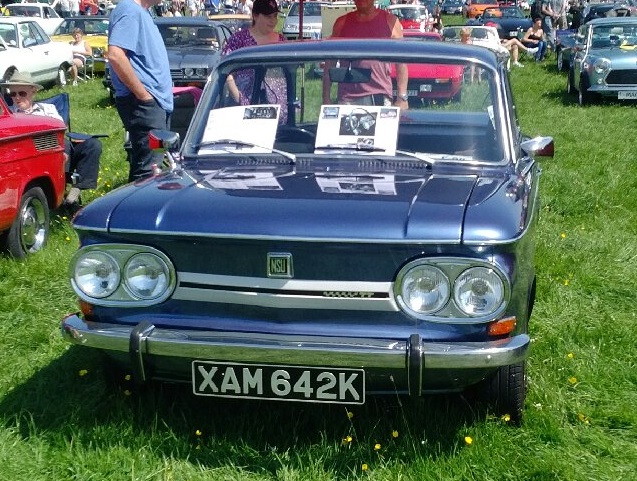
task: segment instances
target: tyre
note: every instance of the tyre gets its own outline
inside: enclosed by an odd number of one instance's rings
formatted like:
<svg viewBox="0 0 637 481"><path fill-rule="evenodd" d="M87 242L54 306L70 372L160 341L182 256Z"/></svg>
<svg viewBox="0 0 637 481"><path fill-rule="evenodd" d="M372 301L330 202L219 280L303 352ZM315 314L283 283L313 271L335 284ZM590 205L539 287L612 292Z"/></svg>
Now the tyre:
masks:
<svg viewBox="0 0 637 481"><path fill-rule="evenodd" d="M20 259L25 257L42 249L46 242L49 234L50 222L50 214L47 200L43 190L39 187L33 187L28 190L22 196L18 213L11 227L8 232L6 241L7 245L7 249L12 256Z"/></svg>
<svg viewBox="0 0 637 481"><path fill-rule="evenodd" d="M580 84L578 92L578 102L580 106L584 106L592 103L594 99L594 94L588 90L590 86L588 79L583 75L580 80Z"/></svg>
<svg viewBox="0 0 637 481"><path fill-rule="evenodd" d="M485 380L482 387L485 400L491 405L497 415L510 415L510 422L516 425L520 425L522 418L526 394L526 362L506 366L500 367L494 375L489 379Z"/></svg>

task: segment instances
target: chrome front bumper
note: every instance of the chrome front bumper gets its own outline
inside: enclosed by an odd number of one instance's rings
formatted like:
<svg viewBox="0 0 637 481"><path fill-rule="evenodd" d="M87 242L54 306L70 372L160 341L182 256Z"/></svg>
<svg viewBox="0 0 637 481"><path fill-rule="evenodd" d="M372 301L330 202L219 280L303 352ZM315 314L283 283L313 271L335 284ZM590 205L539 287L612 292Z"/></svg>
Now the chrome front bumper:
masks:
<svg viewBox="0 0 637 481"><path fill-rule="evenodd" d="M400 370L408 370L409 392L413 395L420 395L424 370L482 369L499 367L524 361L528 354L530 339L526 333L511 338L486 342L458 342L450 343L424 342L418 334L412 334L408 340L306 336L288 336L254 333L167 329L157 328L147 321L134 326L86 322L77 315L70 315L62 321L62 333L64 338L72 343L108 351L130 353L134 372L140 381L145 381L144 357L148 356L227 361L241 363L280 364L310 366Z"/></svg>

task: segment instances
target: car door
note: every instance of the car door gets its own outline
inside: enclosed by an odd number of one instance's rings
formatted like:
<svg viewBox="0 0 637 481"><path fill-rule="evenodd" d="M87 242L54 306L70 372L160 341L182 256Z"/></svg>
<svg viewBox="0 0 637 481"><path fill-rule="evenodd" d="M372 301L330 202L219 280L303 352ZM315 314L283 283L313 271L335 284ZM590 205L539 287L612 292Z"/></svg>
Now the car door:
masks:
<svg viewBox="0 0 637 481"><path fill-rule="evenodd" d="M56 78L59 63L53 49L53 43L45 33L40 25L33 21L20 22L18 29L20 40L20 57L19 70L28 71L33 77L36 82L47 82Z"/></svg>

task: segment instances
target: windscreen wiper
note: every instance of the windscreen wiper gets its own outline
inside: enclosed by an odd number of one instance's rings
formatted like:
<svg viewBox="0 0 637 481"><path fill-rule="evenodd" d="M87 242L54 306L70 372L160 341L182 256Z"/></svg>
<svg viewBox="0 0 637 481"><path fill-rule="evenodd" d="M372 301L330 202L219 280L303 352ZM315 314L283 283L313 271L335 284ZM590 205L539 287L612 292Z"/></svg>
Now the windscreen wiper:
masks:
<svg viewBox="0 0 637 481"><path fill-rule="evenodd" d="M296 163L296 157L294 154L284 151L278 149L265 147L255 144L239 140L229 139L218 139L214 140L204 141L194 145L194 148L198 150L207 147L219 147L219 150L226 152L239 152L244 148L255 148L262 149L266 151L278 154L288 159L293 163Z"/></svg>

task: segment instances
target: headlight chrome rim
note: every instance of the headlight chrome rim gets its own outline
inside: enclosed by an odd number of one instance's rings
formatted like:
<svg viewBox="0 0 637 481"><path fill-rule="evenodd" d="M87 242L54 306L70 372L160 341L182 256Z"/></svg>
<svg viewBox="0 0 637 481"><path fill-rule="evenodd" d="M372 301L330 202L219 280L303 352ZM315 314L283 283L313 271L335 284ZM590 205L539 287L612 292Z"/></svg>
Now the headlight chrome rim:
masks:
<svg viewBox="0 0 637 481"><path fill-rule="evenodd" d="M401 268L397 275L392 289L394 300L401 311L410 317L420 320L437 323L467 324L484 323L490 322L505 311L510 300L511 290L511 282L508 276L497 264L481 259L456 257L427 257L413 260ZM428 266L438 269L444 273L448 280L450 288L450 295L445 304L437 310L426 313L419 312L411 308L402 296L405 275L418 266ZM458 281L465 275L482 271L472 271L472 269L484 269L496 277L499 294L496 300L489 305L491 309L477 310L462 309L456 293Z"/></svg>
<svg viewBox="0 0 637 481"><path fill-rule="evenodd" d="M69 273L73 289L80 299L94 305L113 307L145 307L161 303L170 297L176 288L177 279L176 272L171 260L161 251L149 246L130 244L95 244L81 247L75 254L70 264ZM96 255L109 257L117 266L118 276L116 288L106 296L97 297L82 289L76 280L76 271L78 264L85 257L89 258ZM142 294L129 282L124 278L129 261L141 255L146 256L156 260L156 265L161 266L163 280L160 289L156 289L149 295Z"/></svg>

